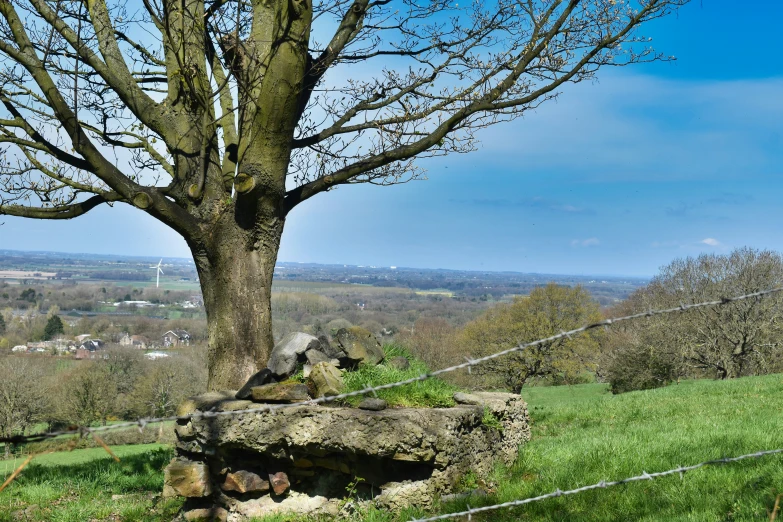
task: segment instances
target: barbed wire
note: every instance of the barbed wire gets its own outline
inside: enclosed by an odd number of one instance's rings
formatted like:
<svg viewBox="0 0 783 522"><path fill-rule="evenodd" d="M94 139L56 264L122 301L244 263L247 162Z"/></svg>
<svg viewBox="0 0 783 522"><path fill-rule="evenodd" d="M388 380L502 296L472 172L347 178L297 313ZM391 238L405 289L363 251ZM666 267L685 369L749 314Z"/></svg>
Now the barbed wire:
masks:
<svg viewBox="0 0 783 522"><path fill-rule="evenodd" d="M766 450L744 455L711 460L688 466L682 466L664 471L652 473L643 472L639 475L615 481L603 481L593 484L565 491L558 489L550 493L518 500L471 509L468 505L468 510L418 519L413 518L410 522L431 522L467 516L469 521L474 514L519 506L548 499L569 495L573 495L587 491L606 488L644 480L652 480L663 477L678 474L683 478L685 473L707 466L727 464L747 459L758 458L783 453L783 449L776 449L772 450Z"/></svg>
<svg viewBox="0 0 783 522"><path fill-rule="evenodd" d="M20 435L8 437L0 437L0 443L17 443L35 442L68 435L85 436L101 432L132 428L142 429L148 425L174 421L182 422L198 419L250 414L273 413L283 409L332 402L348 398L370 394L375 394L379 391L416 383L451 372L467 368L469 371L475 365L532 347L541 345L582 333L596 328L609 327L614 324L641 318L687 311L691 309L724 305L734 302L750 299L757 299L783 291L783 286L750 293L691 304L682 304L672 308L652 310L615 318L611 318L585 325L581 327L522 344L475 359L468 358L466 362L422 374L408 379L376 386L368 386L362 389L331 396L316 398L301 402L280 404L258 404L251 408L226 411L206 411L182 415L142 418L136 420L95 427L79 427L33 435Z"/></svg>

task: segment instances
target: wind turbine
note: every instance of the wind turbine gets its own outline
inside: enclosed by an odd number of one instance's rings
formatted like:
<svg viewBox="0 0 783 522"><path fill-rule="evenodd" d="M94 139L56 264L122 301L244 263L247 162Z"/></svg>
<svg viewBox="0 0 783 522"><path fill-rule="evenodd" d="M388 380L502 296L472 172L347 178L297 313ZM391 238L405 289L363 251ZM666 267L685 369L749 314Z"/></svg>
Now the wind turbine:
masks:
<svg viewBox="0 0 783 522"><path fill-rule="evenodd" d="M160 274L164 274L161 268L162 260L163 259L161 259L158 264L158 265L149 267L152 268L157 269L156 274L156 288L159 287L159 278Z"/></svg>

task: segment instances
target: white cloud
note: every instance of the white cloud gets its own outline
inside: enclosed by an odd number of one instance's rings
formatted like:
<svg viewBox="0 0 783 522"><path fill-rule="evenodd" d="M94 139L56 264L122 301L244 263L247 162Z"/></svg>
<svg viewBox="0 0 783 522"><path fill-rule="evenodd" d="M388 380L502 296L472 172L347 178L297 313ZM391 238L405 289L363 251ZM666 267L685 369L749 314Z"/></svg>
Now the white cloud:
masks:
<svg viewBox="0 0 783 522"><path fill-rule="evenodd" d="M584 247L595 246L600 244L600 240L595 237L585 239L581 240L575 240L577 239L571 241L571 245L574 247Z"/></svg>
<svg viewBox="0 0 783 522"><path fill-rule="evenodd" d="M712 238L706 238L702 240L701 239L700 243L710 246L716 247L722 245L721 242L716 239Z"/></svg>

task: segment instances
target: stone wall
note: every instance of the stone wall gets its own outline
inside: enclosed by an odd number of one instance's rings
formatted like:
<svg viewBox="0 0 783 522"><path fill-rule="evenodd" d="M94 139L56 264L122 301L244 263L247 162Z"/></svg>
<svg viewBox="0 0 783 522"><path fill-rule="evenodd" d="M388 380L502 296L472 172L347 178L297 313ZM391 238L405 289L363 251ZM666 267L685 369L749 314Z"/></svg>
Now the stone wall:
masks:
<svg viewBox="0 0 783 522"><path fill-rule="evenodd" d="M465 473L472 471L479 477L487 475L496 461L512 464L520 446L530 438L527 406L519 396L501 393L458 394L454 408L405 408L374 411L331 405L305 405L286 408L273 413L248 414L197 419L177 425L177 456L166 469L164 495L187 497L183 517L187 520L218 520L241 521L256 516L285 511L304 513L337 515L346 505L345 497L350 490L353 503L371 502L378 506L395 510L408 505L429 506L435 497L451 493ZM189 400L180 413L184 415L196 411L226 411L266 406L245 400L236 400L234 392L206 394ZM498 422L482 422L488 410L493 416Z"/></svg>

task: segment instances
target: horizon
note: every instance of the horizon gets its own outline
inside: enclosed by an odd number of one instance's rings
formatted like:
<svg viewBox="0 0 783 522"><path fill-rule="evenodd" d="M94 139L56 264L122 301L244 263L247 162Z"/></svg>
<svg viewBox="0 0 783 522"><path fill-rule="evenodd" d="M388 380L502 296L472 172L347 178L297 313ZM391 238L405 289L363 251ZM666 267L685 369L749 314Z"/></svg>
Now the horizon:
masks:
<svg viewBox="0 0 783 522"><path fill-rule="evenodd" d="M345 267L375 269L414 270L466 272L501 274L505 273L512 274L547 276L601 277L624 278L646 280L652 279L655 275L647 276L639 276L624 274L578 273L526 272L507 270L482 270L439 267L419 267L383 264L379 265L365 265L349 263L323 263L307 261L278 260L275 264L294 264L337 267ZM192 257L184 257L149 255L136 256L119 253L95 253L80 251L40 250L21 250L5 248L0 248L0 255L8 252L24 254L59 254L79 256L114 257L134 259L147 262L151 259L162 259L165 267L165 260L176 260L194 263Z"/></svg>

